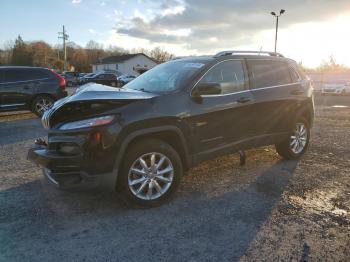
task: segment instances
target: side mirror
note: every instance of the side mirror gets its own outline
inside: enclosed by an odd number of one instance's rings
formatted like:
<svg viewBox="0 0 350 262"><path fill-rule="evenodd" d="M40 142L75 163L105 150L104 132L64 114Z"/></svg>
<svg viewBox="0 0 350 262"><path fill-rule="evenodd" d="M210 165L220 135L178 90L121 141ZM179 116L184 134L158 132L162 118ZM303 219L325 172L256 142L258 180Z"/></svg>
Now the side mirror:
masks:
<svg viewBox="0 0 350 262"><path fill-rule="evenodd" d="M197 85L195 89L193 94L196 96L207 95L212 95L221 94L221 87L219 83L218 83L212 82L214 83L201 83Z"/></svg>

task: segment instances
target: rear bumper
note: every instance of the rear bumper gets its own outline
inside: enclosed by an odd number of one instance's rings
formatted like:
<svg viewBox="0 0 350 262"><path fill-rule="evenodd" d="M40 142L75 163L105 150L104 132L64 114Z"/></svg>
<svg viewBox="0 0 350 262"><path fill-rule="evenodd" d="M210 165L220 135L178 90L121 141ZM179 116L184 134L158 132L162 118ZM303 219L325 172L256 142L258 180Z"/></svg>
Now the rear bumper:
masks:
<svg viewBox="0 0 350 262"><path fill-rule="evenodd" d="M27 159L35 163L39 166L43 168L43 174L48 180L52 184L61 189L84 190L98 188L114 192L116 183L116 174L112 171L108 173L96 174L91 174L85 171L81 170L81 164L84 159L82 156L63 156L52 150L48 150L46 146L40 145L34 145L28 152Z"/></svg>

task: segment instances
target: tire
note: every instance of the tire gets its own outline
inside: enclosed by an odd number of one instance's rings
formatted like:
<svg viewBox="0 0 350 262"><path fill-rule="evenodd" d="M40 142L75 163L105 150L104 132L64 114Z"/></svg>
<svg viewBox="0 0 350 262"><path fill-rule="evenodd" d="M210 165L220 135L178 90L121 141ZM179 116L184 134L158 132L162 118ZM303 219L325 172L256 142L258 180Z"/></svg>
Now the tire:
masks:
<svg viewBox="0 0 350 262"><path fill-rule="evenodd" d="M182 162L177 152L168 144L160 140L154 139L147 139L132 144L125 154L118 178L117 189L121 194L123 200L129 205L140 207L155 207L169 200L175 193L180 183L183 172ZM163 171L164 174L157 176L156 174ZM152 159L153 157L154 168L152 171ZM150 169L145 173L145 167ZM140 159L144 159L143 166ZM160 163L162 158L164 162ZM160 164L159 168L155 167ZM132 168L134 172L131 171Z"/></svg>
<svg viewBox="0 0 350 262"><path fill-rule="evenodd" d="M288 136L284 141L280 143L275 145L277 151L279 155L285 159L292 160L296 160L300 158L304 154L308 148L310 140L310 125L307 120L303 118L299 118L295 123L293 128ZM300 131L301 126L305 127L304 128L305 132ZM302 135L304 132L305 136ZM298 134L297 131L297 127L298 128Z"/></svg>
<svg viewBox="0 0 350 262"><path fill-rule="evenodd" d="M32 112L38 116L41 117L45 111L46 110L50 108L54 103L55 101L52 97L45 95L39 95L41 96L37 96L32 102L31 107Z"/></svg>

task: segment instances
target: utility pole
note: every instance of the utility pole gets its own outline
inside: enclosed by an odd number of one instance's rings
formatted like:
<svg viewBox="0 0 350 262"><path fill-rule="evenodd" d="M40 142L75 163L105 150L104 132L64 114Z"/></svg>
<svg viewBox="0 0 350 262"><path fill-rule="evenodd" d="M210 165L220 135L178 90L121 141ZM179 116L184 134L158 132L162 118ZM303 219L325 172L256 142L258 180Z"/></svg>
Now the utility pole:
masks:
<svg viewBox="0 0 350 262"><path fill-rule="evenodd" d="M276 23L275 38L275 46L274 50L275 54L277 51L277 47L278 31L279 18L284 12L285 14L285 10L283 9L281 9L280 12L279 16L278 14L277 16L275 12L271 12L271 16L272 15L276 17Z"/></svg>
<svg viewBox="0 0 350 262"><path fill-rule="evenodd" d="M58 33L59 35L58 39L63 39L63 44L64 60L64 71L67 71L67 60L66 45L66 41L67 41L69 36L67 35L65 30L65 26L63 24L63 31Z"/></svg>

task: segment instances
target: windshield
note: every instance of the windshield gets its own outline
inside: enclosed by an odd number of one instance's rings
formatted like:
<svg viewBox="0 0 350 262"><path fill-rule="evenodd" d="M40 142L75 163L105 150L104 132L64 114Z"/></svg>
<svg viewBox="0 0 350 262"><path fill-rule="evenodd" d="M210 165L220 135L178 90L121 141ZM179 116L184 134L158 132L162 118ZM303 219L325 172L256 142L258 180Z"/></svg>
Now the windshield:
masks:
<svg viewBox="0 0 350 262"><path fill-rule="evenodd" d="M171 61L157 66L136 78L125 86L125 88L140 90L147 92L160 93L165 93L177 90L193 76L198 70L205 65L202 63L197 63L185 61Z"/></svg>

